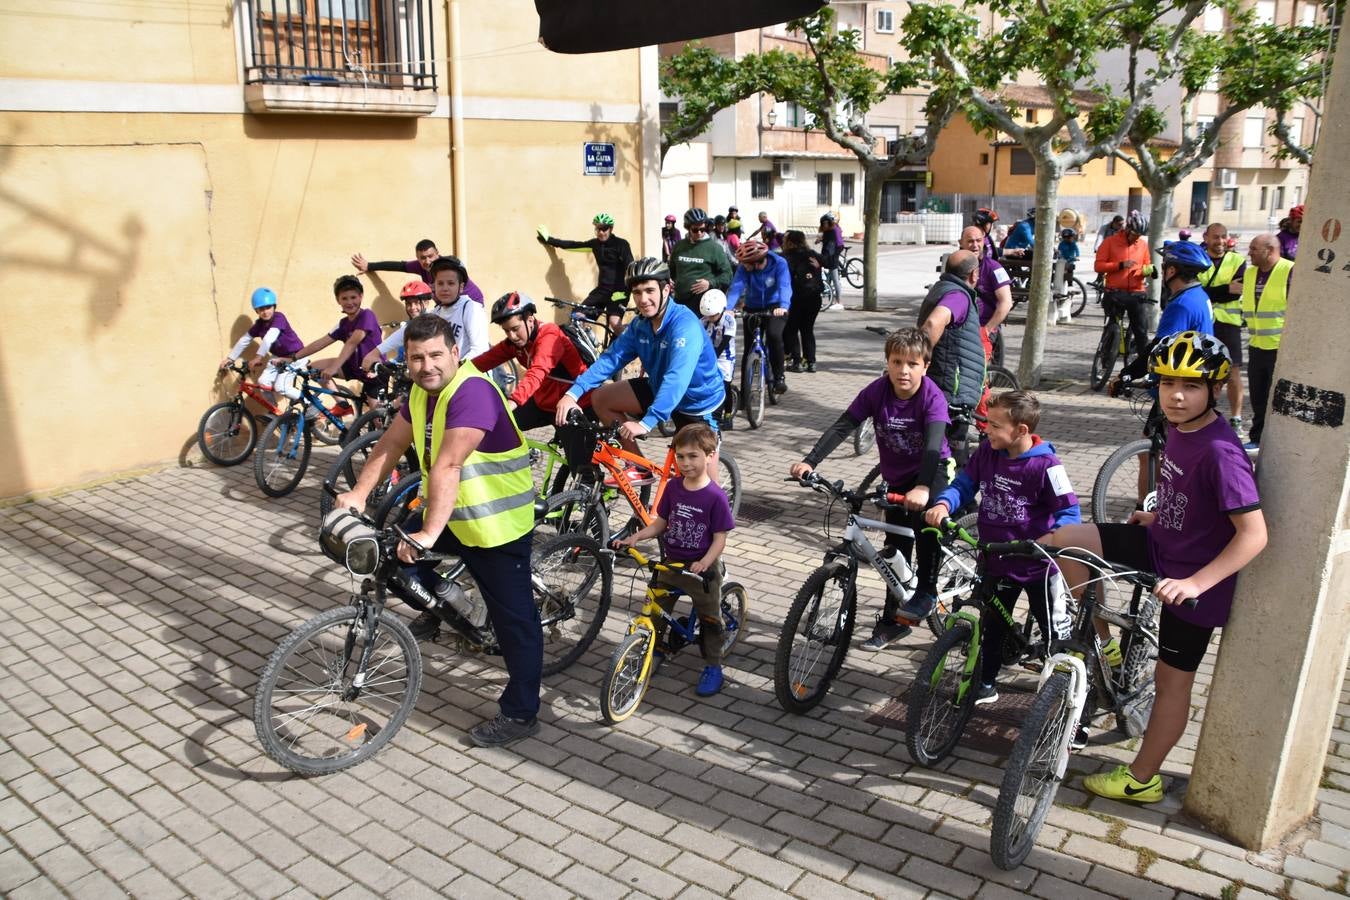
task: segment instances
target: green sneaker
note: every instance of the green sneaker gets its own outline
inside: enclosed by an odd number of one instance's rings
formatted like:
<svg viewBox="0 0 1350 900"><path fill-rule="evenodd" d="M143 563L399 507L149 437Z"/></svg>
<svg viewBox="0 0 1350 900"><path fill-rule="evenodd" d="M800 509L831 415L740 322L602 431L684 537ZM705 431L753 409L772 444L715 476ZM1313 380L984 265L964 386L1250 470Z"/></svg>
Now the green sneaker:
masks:
<svg viewBox="0 0 1350 900"><path fill-rule="evenodd" d="M1110 772L1088 776L1084 779L1083 786L1090 792L1106 798L1138 803L1153 803L1163 799L1164 794L1161 776L1156 774L1147 782L1140 782L1135 779L1126 765L1120 765Z"/></svg>
<svg viewBox="0 0 1350 900"><path fill-rule="evenodd" d="M1121 649L1117 638L1112 638L1102 645L1101 652L1103 658L1109 666L1113 668L1118 667L1122 664L1123 659Z"/></svg>

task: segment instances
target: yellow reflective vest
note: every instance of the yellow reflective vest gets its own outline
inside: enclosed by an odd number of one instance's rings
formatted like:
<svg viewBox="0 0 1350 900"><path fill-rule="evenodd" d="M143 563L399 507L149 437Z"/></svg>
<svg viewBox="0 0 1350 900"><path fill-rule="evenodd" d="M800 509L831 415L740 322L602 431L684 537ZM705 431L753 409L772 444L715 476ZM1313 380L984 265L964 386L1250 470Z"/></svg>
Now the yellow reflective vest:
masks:
<svg viewBox="0 0 1350 900"><path fill-rule="evenodd" d="M1228 295L1232 299L1224 300L1215 300L1215 292L1210 292L1210 288L1227 287L1243 263L1243 256L1229 250L1221 259L1218 266L1212 266L1197 277L1210 296L1213 315L1215 322L1241 326L1242 322L1241 301L1240 296Z"/></svg>
<svg viewBox="0 0 1350 900"><path fill-rule="evenodd" d="M1257 268L1249 265L1244 274L1241 307L1249 334L1251 347L1259 349L1278 350L1281 340L1287 303L1287 292L1293 261L1280 258L1268 275L1258 304L1255 292Z"/></svg>
<svg viewBox="0 0 1350 900"><path fill-rule="evenodd" d="M511 419L520 442L518 447L506 451L491 453L476 450L469 455L461 468L458 494L447 527L461 543L475 547L498 547L517 539L532 530L534 522L534 489L528 449L524 437ZM428 392L414 384L408 396L414 444L420 463L424 495L429 483L429 471L439 454L445 430L446 411L450 400L463 385L473 378L486 380L501 395L493 382L467 362L461 364L455 376L437 397L431 421L430 452L426 452Z"/></svg>

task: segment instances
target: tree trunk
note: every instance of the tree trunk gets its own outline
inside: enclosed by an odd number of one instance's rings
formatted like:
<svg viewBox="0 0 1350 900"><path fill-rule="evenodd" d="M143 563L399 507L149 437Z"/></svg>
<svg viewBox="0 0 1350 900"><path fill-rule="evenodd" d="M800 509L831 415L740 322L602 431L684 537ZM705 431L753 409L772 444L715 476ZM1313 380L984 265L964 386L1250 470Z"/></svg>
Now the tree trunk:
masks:
<svg viewBox="0 0 1350 900"><path fill-rule="evenodd" d="M1017 377L1024 388L1033 389L1037 387L1041 376L1046 330L1051 317L1053 258L1057 243L1055 207L1061 178L1061 168L1058 162L1043 158L1036 160L1036 208L1034 252L1032 259L1032 274L1027 304L1026 321Z"/></svg>
<svg viewBox="0 0 1350 900"><path fill-rule="evenodd" d="M1146 185L1150 191L1151 206L1147 239L1155 272L1159 277L1148 279L1146 283L1146 290L1151 302L1147 312L1148 325L1150 333L1156 331L1160 310L1159 303L1162 289L1161 274L1161 252L1170 223L1176 186L1164 180L1159 180Z"/></svg>
<svg viewBox="0 0 1350 900"><path fill-rule="evenodd" d="M868 311L876 311L878 307L877 281L878 239L882 190L884 182L884 177L879 169L871 166L864 166L864 271L863 308Z"/></svg>

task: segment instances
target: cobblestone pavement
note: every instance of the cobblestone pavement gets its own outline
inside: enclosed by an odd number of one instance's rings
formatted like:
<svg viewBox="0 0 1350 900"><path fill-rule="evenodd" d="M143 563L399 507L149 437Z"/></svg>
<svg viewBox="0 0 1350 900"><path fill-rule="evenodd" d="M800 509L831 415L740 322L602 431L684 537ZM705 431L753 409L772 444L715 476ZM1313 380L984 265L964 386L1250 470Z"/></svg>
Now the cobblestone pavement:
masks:
<svg viewBox="0 0 1350 900"><path fill-rule="evenodd" d="M641 584L617 573L615 608L600 639L575 667L546 683L540 735L504 750L471 749L464 730L493 711L504 674L496 662L426 646L424 687L410 722L378 758L345 773L318 779L295 778L261 756L250 718L255 677L279 639L300 621L344 602L345 583L316 549L317 474L289 499L268 502L254 487L249 469L174 468L0 511L0 701L5 723L0 743L0 893L13 897L316 895L588 896L1013 897L1327 896L1344 893L1350 860L1350 734L1335 730L1317 818L1280 849L1253 856L1197 829L1179 813L1202 710L1169 760L1170 791L1164 803L1140 809L1088 797L1078 777L1132 755L1117 733L1102 732L1071 762L1072 770L1027 865L1012 873L994 869L987 852L991 806L1001 774L999 757L962 748L934 771L912 765L897 731L867 722L867 716L907 684L930 640L921 632L881 655L852 651L827 701L806 717L783 714L772 699L772 651L786 606L825 545L822 498L782 482L786 469L880 365L880 339L862 326L912 321L911 314L846 311L821 316L822 372L799 376L760 432L737 429L729 437L761 521L741 523L730 542L731 569L751 590L750 630L729 661L729 687L709 701L694 697L698 661L688 652L665 666L635 716L615 729L598 722L597 683ZM1138 428L1120 406L1071 384L1046 394L1042 433L1055 442L1084 494L1103 458ZM1047 372L1052 380L1081 377L1098 318L1051 332ZM856 480L871 463L838 451L822 470ZM869 621L881 594L876 582L866 588L859 619ZM1212 658L1200 672L1200 701L1212 670Z"/></svg>

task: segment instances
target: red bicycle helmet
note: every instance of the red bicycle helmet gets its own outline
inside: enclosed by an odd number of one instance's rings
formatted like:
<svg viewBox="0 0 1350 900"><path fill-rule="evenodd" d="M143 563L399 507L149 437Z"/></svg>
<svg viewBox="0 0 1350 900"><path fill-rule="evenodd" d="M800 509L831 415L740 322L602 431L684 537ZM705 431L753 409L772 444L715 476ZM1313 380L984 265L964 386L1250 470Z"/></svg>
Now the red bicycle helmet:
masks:
<svg viewBox="0 0 1350 900"><path fill-rule="evenodd" d="M400 292L400 298L405 301L412 299L428 300L432 298L433 292L431 286L420 280L414 280L406 283L402 288Z"/></svg>
<svg viewBox="0 0 1350 900"><path fill-rule="evenodd" d="M491 310L490 319L495 324L500 324L507 319L518 315L523 316L536 314L536 306L530 297L518 292L508 292L494 302Z"/></svg>
<svg viewBox="0 0 1350 900"><path fill-rule="evenodd" d="M738 262L743 264L757 261L764 258L768 252L767 244L757 240L745 240L738 247L735 254Z"/></svg>
<svg viewBox="0 0 1350 900"><path fill-rule="evenodd" d="M1291 219L1302 220L1304 216L1304 206L1302 203L1291 208L1289 212L1289 216Z"/></svg>

